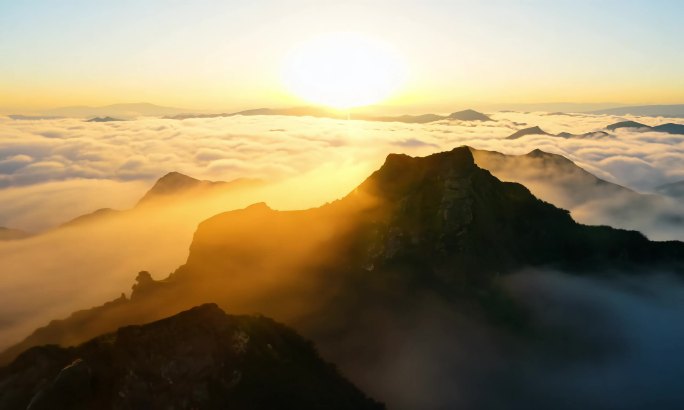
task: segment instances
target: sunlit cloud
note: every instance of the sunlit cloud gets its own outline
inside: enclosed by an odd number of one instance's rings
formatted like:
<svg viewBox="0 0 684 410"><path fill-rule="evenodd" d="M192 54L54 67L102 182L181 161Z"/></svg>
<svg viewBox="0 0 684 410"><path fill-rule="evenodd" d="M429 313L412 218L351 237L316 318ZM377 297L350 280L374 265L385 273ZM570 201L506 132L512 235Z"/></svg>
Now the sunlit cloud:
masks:
<svg viewBox="0 0 684 410"><path fill-rule="evenodd" d="M39 205L45 195L69 197L56 201L68 205L65 217L73 217L87 210L84 205L90 203L68 189L61 193L46 183L77 180L86 197L99 191L100 199L91 205L99 207L124 207L134 204L132 197L139 195L157 178L173 170L201 179L228 180L242 177L281 180L312 173L318 169L357 170L348 177L357 178L327 189L331 195L341 196L381 163L386 154L393 152L424 155L461 145L513 154L524 154L536 148L565 156L599 177L643 191L649 191L659 184L683 179L684 136L622 129L604 138L565 139L552 136L532 135L516 140L503 139L519 128L536 124L549 133L569 132L578 134L603 129L607 125L626 118L610 116L501 112L492 115L496 122L455 122L443 121L427 124L410 124L273 116L240 116L182 120L148 119L106 123L87 123L74 119L18 121L0 117L0 188L0 223L21 228L40 229L56 224L55 218L36 217L27 225L27 211L19 212L13 203L18 187L35 187L22 190L23 200ZM672 119L627 117L652 126ZM52 207L56 200L44 200L45 208Z"/></svg>

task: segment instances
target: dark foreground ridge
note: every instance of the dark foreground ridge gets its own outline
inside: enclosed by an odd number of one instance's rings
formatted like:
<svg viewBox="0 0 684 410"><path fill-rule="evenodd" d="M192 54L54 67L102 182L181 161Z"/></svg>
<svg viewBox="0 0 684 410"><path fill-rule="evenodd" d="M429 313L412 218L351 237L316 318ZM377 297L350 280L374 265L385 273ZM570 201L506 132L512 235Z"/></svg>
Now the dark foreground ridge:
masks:
<svg viewBox="0 0 684 410"><path fill-rule="evenodd" d="M140 326L129 326L91 340L77 347L64 348L53 345L33 348L25 352L6 368L0 369L0 409L27 409L239 409L248 410L271 409L381 409L385 407L370 399L338 374L333 366L321 360L312 344L287 327L265 317L227 315L214 304L205 304L162 320Z"/></svg>

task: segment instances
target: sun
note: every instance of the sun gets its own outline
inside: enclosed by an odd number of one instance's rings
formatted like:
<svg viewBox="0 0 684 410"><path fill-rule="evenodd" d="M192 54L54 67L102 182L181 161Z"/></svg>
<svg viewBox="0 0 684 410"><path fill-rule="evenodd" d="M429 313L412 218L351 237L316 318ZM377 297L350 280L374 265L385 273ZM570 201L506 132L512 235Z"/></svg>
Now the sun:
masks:
<svg viewBox="0 0 684 410"><path fill-rule="evenodd" d="M386 99L396 92L405 80L406 67L399 55L388 45L369 37L354 33L332 33L315 38L302 44L291 52L284 71L284 82L288 89L298 97L310 103L341 109L345 109L377 103Z"/></svg>

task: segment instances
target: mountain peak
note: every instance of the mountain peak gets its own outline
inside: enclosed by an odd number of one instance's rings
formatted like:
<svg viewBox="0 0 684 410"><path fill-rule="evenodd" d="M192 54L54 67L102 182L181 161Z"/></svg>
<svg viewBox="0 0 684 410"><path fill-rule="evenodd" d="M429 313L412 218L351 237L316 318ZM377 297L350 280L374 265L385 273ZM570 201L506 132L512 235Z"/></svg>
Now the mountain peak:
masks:
<svg viewBox="0 0 684 410"><path fill-rule="evenodd" d="M538 126L534 126L527 128L521 129L515 132L506 138L507 139L516 139L529 135L552 135L543 130Z"/></svg>
<svg viewBox="0 0 684 410"><path fill-rule="evenodd" d="M412 190L408 187L418 186L427 179L443 179L466 174L470 171L478 168L469 147L461 146L449 151L437 153L424 157L413 157L403 154L389 154L381 168L372 174L358 189L362 191L371 192L390 199L397 195L404 195Z"/></svg>
<svg viewBox="0 0 684 410"><path fill-rule="evenodd" d="M143 196L139 202L141 204L148 202L151 200L179 193L193 189L205 184L205 182L188 176L178 172L172 171L159 178L150 190Z"/></svg>
<svg viewBox="0 0 684 410"><path fill-rule="evenodd" d="M529 152L527 155L533 157L543 157L548 155L548 153L537 148Z"/></svg>
<svg viewBox="0 0 684 410"><path fill-rule="evenodd" d="M451 120L472 121L491 121L490 117L484 114L471 109L468 109L456 112L450 114L447 118Z"/></svg>
<svg viewBox="0 0 684 410"><path fill-rule="evenodd" d="M622 128L650 128L650 127L644 124L634 121L622 121L607 126L606 129L610 130L614 130Z"/></svg>
<svg viewBox="0 0 684 410"><path fill-rule="evenodd" d="M259 202L250 205L245 208L246 210L250 210L259 211L259 210L264 211L272 210L268 205L267 203L263 202Z"/></svg>
<svg viewBox="0 0 684 410"><path fill-rule="evenodd" d="M391 153L387 157L385 163L380 170L386 167L402 166L412 164L418 162L432 163L435 164L438 162L443 163L450 163L457 166L465 168L476 166L470 147L465 145L451 149L453 150L436 153L423 157L414 157L404 154Z"/></svg>

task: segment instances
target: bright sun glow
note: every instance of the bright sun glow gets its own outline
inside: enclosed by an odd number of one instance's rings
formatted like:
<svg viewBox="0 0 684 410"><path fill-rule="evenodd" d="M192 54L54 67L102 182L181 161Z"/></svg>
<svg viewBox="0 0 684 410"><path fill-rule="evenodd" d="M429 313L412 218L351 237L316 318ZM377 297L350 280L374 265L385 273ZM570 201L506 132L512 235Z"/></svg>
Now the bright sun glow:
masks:
<svg viewBox="0 0 684 410"><path fill-rule="evenodd" d="M406 68L402 60L391 48L379 41L353 33L336 33L322 36L303 44L292 52L284 73L284 80L291 92L310 103L319 104L341 109L372 104L384 100L397 90L405 79Z"/></svg>

